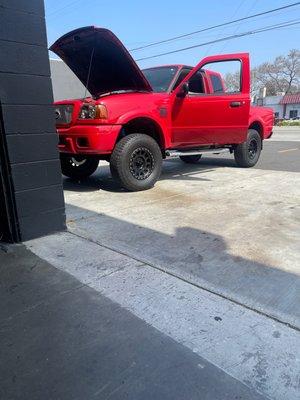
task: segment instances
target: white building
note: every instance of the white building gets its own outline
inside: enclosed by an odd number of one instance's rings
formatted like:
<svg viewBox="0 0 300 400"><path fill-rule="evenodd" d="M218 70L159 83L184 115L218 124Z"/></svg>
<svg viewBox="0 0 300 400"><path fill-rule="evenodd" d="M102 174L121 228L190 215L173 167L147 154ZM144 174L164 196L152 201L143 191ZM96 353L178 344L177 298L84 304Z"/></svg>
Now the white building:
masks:
<svg viewBox="0 0 300 400"><path fill-rule="evenodd" d="M257 99L257 105L259 105L272 108L276 119L291 119L300 118L300 92L295 94L291 94L272 96L268 96L261 98Z"/></svg>
<svg viewBox="0 0 300 400"><path fill-rule="evenodd" d="M300 117L300 93L295 93L297 94L287 94L280 100L280 104L283 108L283 118L287 118L291 119Z"/></svg>
<svg viewBox="0 0 300 400"><path fill-rule="evenodd" d="M274 112L275 118L279 118L280 119L284 118L283 115L283 108L280 102L284 96L280 95L278 96L266 96L263 100L262 104L263 106L272 108Z"/></svg>

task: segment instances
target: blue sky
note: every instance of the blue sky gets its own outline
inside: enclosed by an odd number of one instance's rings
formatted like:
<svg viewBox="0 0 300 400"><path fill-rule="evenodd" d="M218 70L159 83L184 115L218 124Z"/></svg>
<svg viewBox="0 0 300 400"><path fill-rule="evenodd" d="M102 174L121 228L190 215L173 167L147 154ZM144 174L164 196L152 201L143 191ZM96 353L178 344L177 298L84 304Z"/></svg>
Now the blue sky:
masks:
<svg viewBox="0 0 300 400"><path fill-rule="evenodd" d="M45 0L47 29L49 46L63 34L73 29L83 26L94 25L108 28L114 32L125 45L129 49L197 30L203 28L282 6L297 1L289 0L221 0L209 1L191 0L187 1L169 0L116 0L112 1L104 0ZM149 66L176 63L194 65L202 58L207 55L238 52L250 52L252 66L274 59L277 55L286 54L290 49L299 48L300 38L300 24L295 27L289 27L194 49L153 59L139 62L140 67L144 68ZM131 53L135 59L145 57L159 53L185 47L258 28L300 18L300 5L286 10L239 23L231 26L202 33L170 43Z"/></svg>

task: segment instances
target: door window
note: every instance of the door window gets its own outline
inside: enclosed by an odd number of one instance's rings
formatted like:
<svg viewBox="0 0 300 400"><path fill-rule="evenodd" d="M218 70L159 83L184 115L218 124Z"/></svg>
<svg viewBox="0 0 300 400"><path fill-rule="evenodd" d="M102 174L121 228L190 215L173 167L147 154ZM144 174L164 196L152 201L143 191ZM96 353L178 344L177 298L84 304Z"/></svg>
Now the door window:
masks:
<svg viewBox="0 0 300 400"><path fill-rule="evenodd" d="M221 76L220 76L216 74L212 74L211 77L211 81L214 93L224 93L224 85L223 85Z"/></svg>
<svg viewBox="0 0 300 400"><path fill-rule="evenodd" d="M183 68L185 69L182 69L177 79L177 81L176 81L172 90L176 89L186 76L191 72L191 69Z"/></svg>
<svg viewBox="0 0 300 400"><path fill-rule="evenodd" d="M223 61L211 62L201 67L201 69L194 74L189 81L189 92L200 94L206 93L213 94L232 94L241 92L241 64L240 60L225 60Z"/></svg>
<svg viewBox="0 0 300 400"><path fill-rule="evenodd" d="M203 81L202 71L197 71L190 79L188 83L189 87L189 94L195 95L200 94L204 94L205 92L204 79Z"/></svg>

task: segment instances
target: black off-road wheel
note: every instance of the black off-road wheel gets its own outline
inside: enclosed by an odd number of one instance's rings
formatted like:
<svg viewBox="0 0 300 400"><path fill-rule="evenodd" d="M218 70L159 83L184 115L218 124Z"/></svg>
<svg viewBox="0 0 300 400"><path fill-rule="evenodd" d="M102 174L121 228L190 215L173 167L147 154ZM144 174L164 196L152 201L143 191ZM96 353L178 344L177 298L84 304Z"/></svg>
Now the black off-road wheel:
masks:
<svg viewBox="0 0 300 400"><path fill-rule="evenodd" d="M151 137L146 134L131 134L121 139L116 145L110 160L110 167L112 175L121 185L124 188L129 191L137 191L146 190L152 188L160 176L162 167L162 155L161 150L157 142Z"/></svg>
<svg viewBox="0 0 300 400"><path fill-rule="evenodd" d="M234 151L234 155L236 163L239 167L247 168L252 167L258 162L260 155L262 147L262 141L260 135L257 131L253 129L248 130L247 140L243 143L237 145Z"/></svg>
<svg viewBox="0 0 300 400"><path fill-rule="evenodd" d="M200 154L198 155L182 156L178 157L185 163L190 164L197 164L201 158L202 156L202 154Z"/></svg>
<svg viewBox="0 0 300 400"><path fill-rule="evenodd" d="M74 156L65 154L61 154L60 158L62 174L66 176L75 180L81 180L85 179L94 173L98 167L99 161L97 157L89 157L85 158L84 156Z"/></svg>

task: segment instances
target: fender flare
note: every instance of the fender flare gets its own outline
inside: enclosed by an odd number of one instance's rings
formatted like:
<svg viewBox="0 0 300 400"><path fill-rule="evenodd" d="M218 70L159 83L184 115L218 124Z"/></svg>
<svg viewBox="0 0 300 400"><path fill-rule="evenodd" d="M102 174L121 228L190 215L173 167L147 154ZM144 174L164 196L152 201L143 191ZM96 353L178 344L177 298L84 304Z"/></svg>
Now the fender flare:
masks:
<svg viewBox="0 0 300 400"><path fill-rule="evenodd" d="M251 129L255 129L255 125L258 125L259 127L259 133L261 137L262 141L264 138L265 130L264 123L263 119L260 117L255 116L249 120L249 124L248 128Z"/></svg>
<svg viewBox="0 0 300 400"><path fill-rule="evenodd" d="M161 138L161 142L163 145L164 149L168 148L170 145L170 139L169 130L167 126L167 121L165 121L156 117L149 113L145 113L141 112L139 113L135 112L130 112L123 115L118 119L117 124L119 124L123 126L135 120L142 119L148 120L148 121L152 123L157 127L159 134Z"/></svg>

